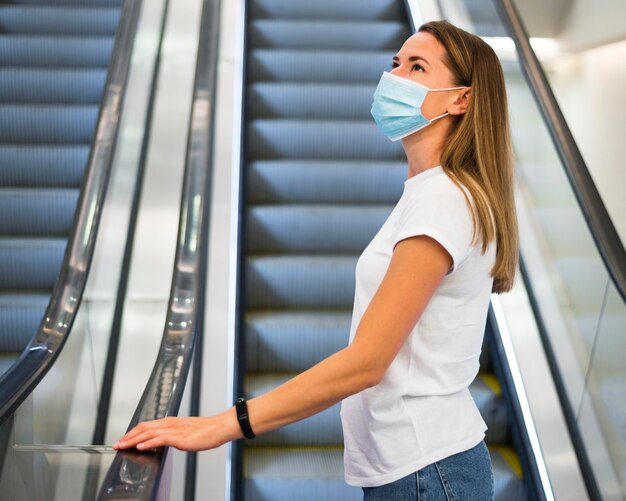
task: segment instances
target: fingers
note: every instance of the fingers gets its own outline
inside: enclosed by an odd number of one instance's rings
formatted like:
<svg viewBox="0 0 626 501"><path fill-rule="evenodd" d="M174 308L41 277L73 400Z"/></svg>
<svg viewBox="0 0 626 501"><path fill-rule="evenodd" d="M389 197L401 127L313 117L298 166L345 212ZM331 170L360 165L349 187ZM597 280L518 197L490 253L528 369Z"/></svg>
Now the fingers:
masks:
<svg viewBox="0 0 626 501"><path fill-rule="evenodd" d="M113 445L114 449L118 450L136 447L139 449L144 449L147 447L138 447L144 442L160 434L166 433L171 424L171 417L157 420L142 422L124 435L117 443Z"/></svg>

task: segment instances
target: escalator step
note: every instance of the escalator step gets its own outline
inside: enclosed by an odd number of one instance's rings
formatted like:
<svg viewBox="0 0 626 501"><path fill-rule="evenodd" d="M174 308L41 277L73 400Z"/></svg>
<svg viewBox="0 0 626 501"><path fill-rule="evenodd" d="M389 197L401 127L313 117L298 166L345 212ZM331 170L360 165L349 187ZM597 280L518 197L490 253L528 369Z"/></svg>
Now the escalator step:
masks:
<svg viewBox="0 0 626 501"><path fill-rule="evenodd" d="M45 294L5 294L0 294L0 334L0 352L21 352L35 333L42 319L49 301L49 295Z"/></svg>
<svg viewBox="0 0 626 501"><path fill-rule="evenodd" d="M247 449L244 457L245 500L250 501L270 500L275 501L293 501L293 493L298 492L298 500L335 500L339 501L362 500L362 489L348 486L343 480L343 449L336 447L323 448L275 447ZM496 500L522 501L527 499L523 482L505 456L514 454L510 448L489 446L489 451L492 458Z"/></svg>
<svg viewBox="0 0 626 501"><path fill-rule="evenodd" d="M522 479L522 472L520 463L516 453L512 447L505 445L489 445L489 452L491 457L494 476L495 499L505 501L527 501L528 497L524 483Z"/></svg>
<svg viewBox="0 0 626 501"><path fill-rule="evenodd" d="M357 256L257 256L248 258L246 269L247 284L246 291L246 303L249 308L321 308L348 309L352 307L354 294L354 273ZM308 287L301 287L304 282Z"/></svg>
<svg viewBox="0 0 626 501"><path fill-rule="evenodd" d="M383 204L395 204L402 194L403 182L407 175L406 163L381 160L341 161L307 160L286 159L284 160L256 161L249 164L247 192L250 203L310 203L314 202L343 204L358 203Z"/></svg>
<svg viewBox="0 0 626 501"><path fill-rule="evenodd" d="M257 437L251 447L265 446L269 445L274 446L343 446L342 428L339 413L341 404L337 404L311 417ZM246 398L253 398L267 392L291 378L296 374L263 374L246 377L245 392Z"/></svg>
<svg viewBox="0 0 626 501"><path fill-rule="evenodd" d="M60 236L69 234L71 230L77 201L79 194L79 189L48 189L0 188L0 234L21 235L39 235Z"/></svg>
<svg viewBox="0 0 626 501"><path fill-rule="evenodd" d="M377 84L383 71L390 69L394 51L341 51L266 49L256 49L250 51L248 61L248 78L257 81L314 82L337 83L366 83Z"/></svg>
<svg viewBox="0 0 626 501"><path fill-rule="evenodd" d="M8 352L4 353L0 353L0 376L10 368L17 359L19 357L19 353L15 352Z"/></svg>
<svg viewBox="0 0 626 501"><path fill-rule="evenodd" d="M101 100L106 78L106 69L102 68L90 69L64 69L48 68L44 69L36 68L0 68L0 100L5 103L22 103L65 104L74 103L78 104L97 103Z"/></svg>
<svg viewBox="0 0 626 501"><path fill-rule="evenodd" d="M253 373L264 372L300 372L347 346L351 322L351 312L331 312L323 311L265 312L261 311L248 313L245 320L246 352L246 366L248 371Z"/></svg>
<svg viewBox="0 0 626 501"><path fill-rule="evenodd" d="M404 20L406 16L402 3L395 0L343 0L339 3L335 0L317 0L313 2L305 2L289 0L252 0L250 4L251 17L294 18L316 19L371 20Z"/></svg>
<svg viewBox="0 0 626 501"><path fill-rule="evenodd" d="M60 35L66 36L77 35L85 35L96 36L107 35L111 36L115 34L119 20L119 8L81 8L62 6L22 6L0 6L0 32L7 34Z"/></svg>
<svg viewBox="0 0 626 501"><path fill-rule="evenodd" d="M270 206L259 206L248 208L246 242L248 242L247 251L255 253L352 253L357 254L365 248L378 231L389 215L393 207L387 206L346 206L298 205L274 205Z"/></svg>
<svg viewBox="0 0 626 501"><path fill-rule="evenodd" d="M311 49L332 49L345 50L352 49L361 51L382 50L397 50L410 33L410 28L404 23L391 21L387 22L347 21L328 20L320 21L289 19L260 19L251 22L251 43L255 48Z"/></svg>
<svg viewBox="0 0 626 501"><path fill-rule="evenodd" d="M342 445L343 438L339 411L341 405L337 404L322 412L306 419L257 437L250 447L264 446L329 445ZM502 443L508 437L508 418L505 403L501 395L497 394L491 386L485 383L485 379L493 376L480 374L469 386L470 392L488 428L486 438L487 444L495 444ZM281 373L267 374L249 374L245 382L245 393L247 398L253 398L261 395L284 383L296 375Z"/></svg>
<svg viewBox="0 0 626 501"><path fill-rule="evenodd" d="M113 44L113 37L94 37L26 36L18 36L0 35L0 66L27 67L56 67L60 66L73 67L107 67Z"/></svg>
<svg viewBox="0 0 626 501"><path fill-rule="evenodd" d="M22 239L1 237L0 242L0 289L35 289L39 290L46 289L52 289L60 269L66 245L66 239L60 238Z"/></svg>
<svg viewBox="0 0 626 501"><path fill-rule="evenodd" d="M45 187L56 188L80 186L90 149L90 145L62 145L54 146L20 145L22 146L0 144L0 178L2 186L25 187Z"/></svg>
<svg viewBox="0 0 626 501"><path fill-rule="evenodd" d="M389 160L400 160L403 153L401 145L390 141L380 133L373 122L369 121L273 120L252 120L247 131L249 157L255 159L298 158L321 159L370 159L377 158ZM320 148L321 143L324 147Z"/></svg>
<svg viewBox="0 0 626 501"><path fill-rule="evenodd" d="M24 5L38 5L73 6L87 6L91 7L106 6L117 6L119 7L123 4L124 0L11 0L11 4Z"/></svg>
<svg viewBox="0 0 626 501"><path fill-rule="evenodd" d="M347 346L353 313L348 308L344 311L314 310L291 311L257 310L250 311L245 315L246 367L250 373L273 372L302 372L325 358ZM489 339L484 337L480 360L481 371L490 371L489 352ZM498 398L500 389L495 387L492 377L487 378L488 372L481 372L479 376L485 384L489 385Z"/></svg>
<svg viewBox="0 0 626 501"><path fill-rule="evenodd" d="M299 501L361 501L363 496L362 489L349 486L344 482L343 467L343 449L338 447L318 448L269 448L247 449L245 453L244 462L245 501L293 501L295 492Z"/></svg>
<svg viewBox="0 0 626 501"><path fill-rule="evenodd" d="M371 120L370 111L375 85L349 84L333 84L284 83L264 82L248 86L248 117L253 118L273 118L365 120Z"/></svg>
<svg viewBox="0 0 626 501"><path fill-rule="evenodd" d="M91 143L99 110L97 105L48 106L44 105L0 105L0 141L10 143Z"/></svg>

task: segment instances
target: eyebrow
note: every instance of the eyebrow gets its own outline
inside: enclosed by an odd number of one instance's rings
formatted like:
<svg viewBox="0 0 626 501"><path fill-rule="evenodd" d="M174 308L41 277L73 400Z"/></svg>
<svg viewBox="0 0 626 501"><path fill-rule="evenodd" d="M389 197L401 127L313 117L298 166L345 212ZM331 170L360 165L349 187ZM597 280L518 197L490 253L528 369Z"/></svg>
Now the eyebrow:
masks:
<svg viewBox="0 0 626 501"><path fill-rule="evenodd" d="M408 62L413 62L418 60L422 60L423 61L427 64L432 67L430 64L424 57L420 56L410 56L408 60L410 61ZM399 58L397 55L393 57L392 61L400 63L399 62Z"/></svg>

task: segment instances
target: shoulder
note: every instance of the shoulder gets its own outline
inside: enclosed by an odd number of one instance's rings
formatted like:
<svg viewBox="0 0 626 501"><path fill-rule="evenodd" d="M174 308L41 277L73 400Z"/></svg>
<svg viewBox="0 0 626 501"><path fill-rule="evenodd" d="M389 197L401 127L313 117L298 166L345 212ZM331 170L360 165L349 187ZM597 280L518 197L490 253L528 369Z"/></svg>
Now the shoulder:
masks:
<svg viewBox="0 0 626 501"><path fill-rule="evenodd" d="M452 180L448 175L442 171L428 178L422 183L411 186L407 193L408 205L415 207L418 206L423 210L431 210L443 212L449 214L453 213L457 216L468 217L471 219L471 210L470 205L472 201L471 195L468 189Z"/></svg>

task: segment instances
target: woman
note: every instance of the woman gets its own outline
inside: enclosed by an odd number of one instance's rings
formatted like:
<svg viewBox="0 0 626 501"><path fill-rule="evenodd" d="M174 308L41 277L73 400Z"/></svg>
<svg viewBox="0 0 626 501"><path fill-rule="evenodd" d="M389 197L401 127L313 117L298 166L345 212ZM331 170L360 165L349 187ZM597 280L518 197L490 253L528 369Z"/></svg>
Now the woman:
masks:
<svg viewBox="0 0 626 501"><path fill-rule="evenodd" d="M347 483L363 487L366 499L468 499L492 499L493 481L490 458L484 440L485 425L467 388L477 373L490 293L510 290L517 262L517 239L506 96L501 66L493 50L480 39L445 22L430 22L408 39L393 60L391 72L383 75L374 96L372 114L379 128L392 140L401 140L408 160L408 178L400 201L358 261L354 312L349 346L266 394L211 417L171 418L143 423L126 434L114 447L146 449L166 445L186 450L212 449L232 440L264 433L313 415L341 401L345 444L345 471Z"/></svg>

